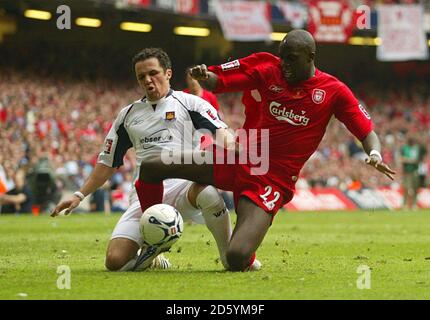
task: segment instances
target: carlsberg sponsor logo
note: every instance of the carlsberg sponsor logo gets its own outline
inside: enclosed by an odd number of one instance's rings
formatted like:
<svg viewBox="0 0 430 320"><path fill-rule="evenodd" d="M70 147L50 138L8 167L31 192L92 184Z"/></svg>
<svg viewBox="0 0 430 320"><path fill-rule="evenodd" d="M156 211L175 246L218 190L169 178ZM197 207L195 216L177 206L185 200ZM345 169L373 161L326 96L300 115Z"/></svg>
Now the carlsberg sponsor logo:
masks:
<svg viewBox="0 0 430 320"><path fill-rule="evenodd" d="M270 107L270 112L277 120L281 121L285 121L293 125L298 126L306 126L309 122L310 119L304 115L305 111L300 112L303 114L295 114L293 110L286 107L281 108L281 104L274 101L270 103L269 109Z"/></svg>

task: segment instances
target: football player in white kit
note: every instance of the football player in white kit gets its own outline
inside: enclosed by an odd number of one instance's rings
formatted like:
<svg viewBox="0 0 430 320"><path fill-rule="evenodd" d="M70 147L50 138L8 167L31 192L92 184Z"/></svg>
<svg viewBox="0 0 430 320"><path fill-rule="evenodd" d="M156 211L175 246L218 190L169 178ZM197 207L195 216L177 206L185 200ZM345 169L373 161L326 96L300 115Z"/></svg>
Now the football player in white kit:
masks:
<svg viewBox="0 0 430 320"><path fill-rule="evenodd" d="M105 140L103 151L99 154L98 161L93 171L82 187L70 199L60 202L50 215L55 216L64 210L67 215L88 195L104 184L123 163L123 157L129 148L134 147L138 166L135 171L135 179L139 171L139 164L152 156L166 151L171 152L176 148L182 148L188 144L192 148L198 148L200 134L186 134L187 129L195 133L197 129L205 129L215 133L217 129L227 128L226 124L219 119L217 112L209 103L199 97L179 91L173 91L170 87L170 79L172 75L171 61L163 50L156 48L145 48L132 59L138 83L146 96L122 109L113 124ZM184 221L193 221L197 223L205 223L216 240L221 260L225 268L228 269L225 255L232 231L229 213L222 198L215 187L180 179L169 179L164 182L163 203L172 205L182 214ZM157 248L145 247L139 229L139 223L142 213L135 189L130 196L130 206L117 223L108 246L105 263L108 270L117 271L143 270L152 266L167 268L171 265ZM190 141L185 141L187 137L194 138Z"/></svg>

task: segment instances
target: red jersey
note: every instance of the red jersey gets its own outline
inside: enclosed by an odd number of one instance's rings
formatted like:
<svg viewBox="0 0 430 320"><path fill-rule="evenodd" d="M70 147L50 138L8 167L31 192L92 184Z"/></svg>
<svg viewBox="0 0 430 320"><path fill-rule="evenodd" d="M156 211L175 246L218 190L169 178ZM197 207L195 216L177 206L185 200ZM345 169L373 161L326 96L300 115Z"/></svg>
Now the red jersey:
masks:
<svg viewBox="0 0 430 320"><path fill-rule="evenodd" d="M204 89L203 88L203 92L201 98L205 100L211 104L218 112L219 110L219 106L217 98L213 93ZM187 89L184 89L183 92L190 93L190 91L187 87Z"/></svg>
<svg viewBox="0 0 430 320"><path fill-rule="evenodd" d="M361 142L372 130L372 122L367 112L360 104L346 85L333 76L316 69L314 76L303 82L293 85L287 83L282 74L280 58L268 53L258 53L218 66L212 66L208 69L219 76L216 93L236 91L246 91L257 89L261 97L260 108L253 109L254 104L246 108L247 116L251 115L259 120L255 123L257 129L269 129L269 173L270 179L280 186L293 190L301 169L309 157L314 153L323 137L327 126L332 116L338 118ZM257 148L261 148L261 142L257 141ZM247 172L250 168L241 168Z"/></svg>
<svg viewBox="0 0 430 320"><path fill-rule="evenodd" d="M242 98L242 103L245 108L245 121L243 125L243 129L252 129L257 127L261 111L258 111L262 104L261 97L258 90L254 89L256 90L244 91Z"/></svg>

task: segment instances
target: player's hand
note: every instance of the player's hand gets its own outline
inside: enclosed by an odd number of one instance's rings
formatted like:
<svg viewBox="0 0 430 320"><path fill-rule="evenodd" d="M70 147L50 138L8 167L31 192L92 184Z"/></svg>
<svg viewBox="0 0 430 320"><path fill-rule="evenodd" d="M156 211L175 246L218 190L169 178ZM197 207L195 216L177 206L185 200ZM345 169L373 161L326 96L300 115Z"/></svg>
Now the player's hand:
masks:
<svg viewBox="0 0 430 320"><path fill-rule="evenodd" d="M55 217L59 215L59 213L65 210L64 213L65 215L69 215L73 209L74 209L79 206L79 205L81 201L78 197L74 196L73 196L68 200L66 200L61 202L55 207L51 213L51 217Z"/></svg>
<svg viewBox="0 0 430 320"><path fill-rule="evenodd" d="M365 162L369 165L375 168L380 172L384 174L389 178L392 180L394 180L394 178L395 177L391 176L397 173L391 169L388 165L383 162L382 161L377 155L373 155L366 159L365 158Z"/></svg>
<svg viewBox="0 0 430 320"><path fill-rule="evenodd" d="M205 64L201 64L193 67L189 69L190 76L196 80L207 80L209 77L208 69L206 65Z"/></svg>

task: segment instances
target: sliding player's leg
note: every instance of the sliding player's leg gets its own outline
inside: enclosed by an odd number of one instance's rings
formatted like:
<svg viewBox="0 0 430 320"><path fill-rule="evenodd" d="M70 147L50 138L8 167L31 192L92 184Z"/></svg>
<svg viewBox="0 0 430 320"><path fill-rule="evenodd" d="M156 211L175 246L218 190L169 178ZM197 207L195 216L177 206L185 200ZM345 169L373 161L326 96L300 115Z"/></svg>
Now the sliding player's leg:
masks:
<svg viewBox="0 0 430 320"><path fill-rule="evenodd" d="M143 253L148 246L144 245L139 229L140 219L142 212L138 201L134 201L132 204L121 217L114 229L107 250L105 264L107 269L111 271L137 271L137 262L140 248ZM164 269L171 267L169 261L162 255L157 255L148 262L148 267L154 267Z"/></svg>
<svg viewBox="0 0 430 320"><path fill-rule="evenodd" d="M182 216L184 221L193 221L197 223L206 224L213 235L219 249L221 260L224 266L227 267L225 255L231 234L231 224L228 211L222 198L213 186L202 185L183 179L167 179L162 182L164 192L163 197L160 201L160 203L168 204L176 208ZM136 268L142 270L146 269L162 250L167 248L152 246L142 251L136 262ZM136 217L140 219L143 211L139 208ZM146 193L143 197L147 197ZM143 239L139 238L140 242Z"/></svg>
<svg viewBox="0 0 430 320"><path fill-rule="evenodd" d="M106 267L109 271L119 271L124 268L124 272L125 271L131 270L134 266L136 262L136 255L140 247L135 241L125 238L119 237L110 240L108 246L105 263Z"/></svg>

